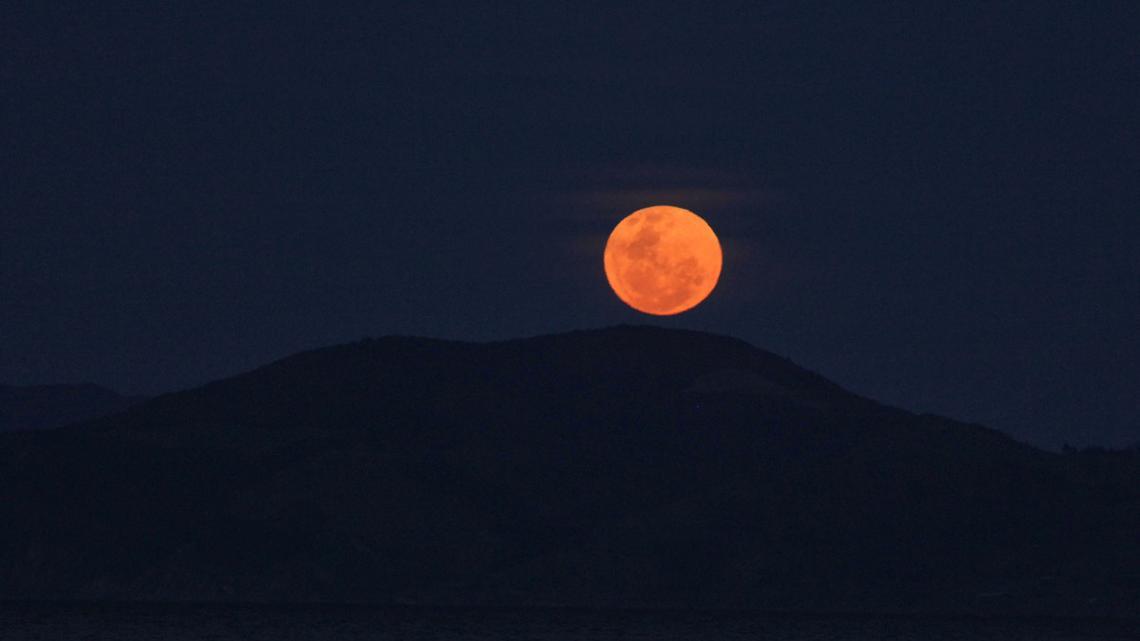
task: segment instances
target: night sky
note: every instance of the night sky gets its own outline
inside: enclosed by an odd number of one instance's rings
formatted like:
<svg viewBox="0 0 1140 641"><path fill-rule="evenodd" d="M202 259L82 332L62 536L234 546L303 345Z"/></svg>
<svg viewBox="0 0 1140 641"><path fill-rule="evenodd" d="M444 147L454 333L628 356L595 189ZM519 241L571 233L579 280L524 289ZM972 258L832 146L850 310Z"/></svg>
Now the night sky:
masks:
<svg viewBox="0 0 1140 641"><path fill-rule="evenodd" d="M843 1L697 6L681 12L663 3L528 3L513 7L358 4L113 3L35 3L5 10L0 25L0 109L4 117L0 193L0 381L12 384L93 381L127 393L155 393L200 384L308 348L393 333L484 341L622 323L650 323L730 334L788 357L855 391L887 403L986 424L1044 446L1140 443L1140 46L1140 2L913 3L872 4ZM726 264L717 291L693 312L665 319L639 315L612 295L601 270L606 234L625 214L651 204L673 204L699 212L721 236Z"/></svg>

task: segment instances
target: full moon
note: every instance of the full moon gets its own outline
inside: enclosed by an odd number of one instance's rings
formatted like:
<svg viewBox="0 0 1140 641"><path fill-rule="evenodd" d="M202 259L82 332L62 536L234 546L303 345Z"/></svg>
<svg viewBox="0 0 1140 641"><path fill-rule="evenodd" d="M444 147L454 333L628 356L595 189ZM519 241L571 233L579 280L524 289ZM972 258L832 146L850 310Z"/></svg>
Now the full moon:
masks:
<svg viewBox="0 0 1140 641"><path fill-rule="evenodd" d="M607 279L615 294L625 303L641 312L656 315L675 315L691 309L703 301L716 286L722 267L722 252L718 238L706 221L691 211L677 207L661 205L637 210L618 223L609 236L604 253L604 265Z"/></svg>

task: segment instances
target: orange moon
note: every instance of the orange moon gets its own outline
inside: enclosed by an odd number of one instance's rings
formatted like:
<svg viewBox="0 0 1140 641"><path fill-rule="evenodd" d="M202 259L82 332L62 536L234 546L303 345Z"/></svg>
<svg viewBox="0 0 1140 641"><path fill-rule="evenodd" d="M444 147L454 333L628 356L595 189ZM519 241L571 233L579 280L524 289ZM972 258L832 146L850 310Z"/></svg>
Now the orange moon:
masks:
<svg viewBox="0 0 1140 641"><path fill-rule="evenodd" d="M677 207L661 205L637 210L618 223L609 236L604 253L604 265L607 279L615 294L624 302L638 311L654 315L675 315L691 309L707 298L717 284L722 267L722 252L718 238L706 221L691 211Z"/></svg>

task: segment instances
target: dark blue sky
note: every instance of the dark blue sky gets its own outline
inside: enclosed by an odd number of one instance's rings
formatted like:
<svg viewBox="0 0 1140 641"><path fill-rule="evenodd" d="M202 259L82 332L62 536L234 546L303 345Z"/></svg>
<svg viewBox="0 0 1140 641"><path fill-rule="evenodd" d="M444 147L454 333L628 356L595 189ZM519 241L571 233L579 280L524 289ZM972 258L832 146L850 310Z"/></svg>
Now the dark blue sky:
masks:
<svg viewBox="0 0 1140 641"><path fill-rule="evenodd" d="M509 8L416 4L395 11L385 3L293 3L31 3L4 10L0 64L4 141L0 209L0 382L95 381L125 392L152 393L206 382L302 349L390 333L488 340L626 322L651 322L731 334L782 354L860 393L889 403L985 423L1041 445L1140 442L1140 131L1138 3L923 3L777 2L674 9L661 3L529 3ZM600 269L608 229L633 209L661 202L687 207L704 216L723 238L726 268L717 291L695 311L666 321L638 315L611 295Z"/></svg>

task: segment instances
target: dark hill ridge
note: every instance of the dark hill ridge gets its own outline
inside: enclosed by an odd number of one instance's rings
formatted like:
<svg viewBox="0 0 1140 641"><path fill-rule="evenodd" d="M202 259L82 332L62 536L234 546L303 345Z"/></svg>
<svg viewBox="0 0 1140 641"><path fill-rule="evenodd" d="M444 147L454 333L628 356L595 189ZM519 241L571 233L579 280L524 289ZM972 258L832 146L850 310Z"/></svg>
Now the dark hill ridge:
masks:
<svg viewBox="0 0 1140 641"><path fill-rule="evenodd" d="M619 327L487 344L390 337L306 352L204 387L155 398L122 413L61 431L5 434L0 441L0 598L72 598L396 602L858 609L1134 612L1140 604L1140 462L1125 453L1057 455L1037 450L984 428L906 412L862 399L780 357L723 336L648 327Z"/></svg>
<svg viewBox="0 0 1140 641"><path fill-rule="evenodd" d="M334 425L341 428L361 427L360 422L382 417L390 423L398 417L432 423L515 420L521 411L558 410L580 417L606 408L624 412L662 409L663 393L674 406L686 395L695 396L720 391L801 404L869 407L867 402L777 356L732 339L694 332L621 327L613 329L483 344L405 337L386 337L301 353L248 373L185 392L164 396L129 414L126 420L152 426L159 422L180 423L219 419L263 426ZM649 396L653 402L643 406L635 402Z"/></svg>
<svg viewBox="0 0 1140 641"><path fill-rule="evenodd" d="M122 410L140 401L140 398L123 396L111 390L92 384L58 384L22 386L0 385L0 431L48 429L90 419Z"/></svg>

